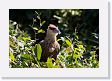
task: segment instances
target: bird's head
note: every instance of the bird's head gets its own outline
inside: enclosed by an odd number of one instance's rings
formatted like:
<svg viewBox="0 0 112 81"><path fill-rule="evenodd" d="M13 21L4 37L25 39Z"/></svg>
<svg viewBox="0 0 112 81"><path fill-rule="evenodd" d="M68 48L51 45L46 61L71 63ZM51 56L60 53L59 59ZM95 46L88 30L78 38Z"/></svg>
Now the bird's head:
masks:
<svg viewBox="0 0 112 81"><path fill-rule="evenodd" d="M50 24L48 27L47 32L48 34L56 36L61 33L59 29L57 28L59 27L54 26L56 25Z"/></svg>

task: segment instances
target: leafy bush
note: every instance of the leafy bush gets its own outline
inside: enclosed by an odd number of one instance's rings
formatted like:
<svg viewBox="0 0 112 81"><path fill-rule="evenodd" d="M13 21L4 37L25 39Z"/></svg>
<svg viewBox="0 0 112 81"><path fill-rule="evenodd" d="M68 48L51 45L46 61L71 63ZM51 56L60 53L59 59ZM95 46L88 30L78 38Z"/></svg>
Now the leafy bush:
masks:
<svg viewBox="0 0 112 81"><path fill-rule="evenodd" d="M93 11L91 10L87 12L83 10L68 10L64 9L62 10L46 10L46 12L43 10L35 10L36 16L36 17L32 18L32 24L30 23L28 27L25 25L26 26L25 28L23 24L20 24L11 20L9 22L9 55L10 61L9 59L9 64L11 68L98 68L99 66L99 57L98 49L99 51L98 37L99 39L98 32L98 28L94 29L95 31L92 30L93 25L92 23L90 28L86 28L90 25L87 25L93 22L92 18L89 22L87 19L91 19L88 17L92 16L93 18L96 17L97 13L97 12L93 10ZM50 13L47 18L50 18L52 15L58 22L59 28L62 32L63 33L59 36L57 41L60 43L61 47L59 54L56 60L52 59L54 58L49 58L48 57L47 62L40 62L41 55L42 51L41 46L39 43L43 34L45 35L45 32L47 28L42 28L45 27L46 27L46 23L48 19L43 20L43 15L45 18L45 13L48 14L48 12ZM83 20L85 22L80 23L80 18L82 18L83 15L84 17L85 12L89 14L89 16L85 15L85 16ZM31 28L32 29L34 34L34 38L32 38L32 30L30 33ZM72 26L74 26L73 22L77 23L75 28ZM79 19L73 20L74 17ZM83 26L85 27L81 29L81 30L79 29ZM51 61L55 61L54 63ZM90 14L92 13L93 15ZM16 23L18 24L13 24Z"/></svg>

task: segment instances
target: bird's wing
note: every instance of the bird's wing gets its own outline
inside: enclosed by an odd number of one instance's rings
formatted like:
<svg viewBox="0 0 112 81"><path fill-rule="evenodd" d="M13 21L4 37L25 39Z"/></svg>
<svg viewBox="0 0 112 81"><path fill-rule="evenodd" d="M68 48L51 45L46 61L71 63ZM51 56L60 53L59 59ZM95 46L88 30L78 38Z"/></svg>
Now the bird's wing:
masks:
<svg viewBox="0 0 112 81"><path fill-rule="evenodd" d="M47 58L50 57L56 59L60 49L60 46L58 42L56 42L53 44L49 44L48 42L44 41L43 40L40 44L42 48L41 61L47 61Z"/></svg>
<svg viewBox="0 0 112 81"><path fill-rule="evenodd" d="M42 41L40 44L42 48L41 61L47 61L47 59L50 55L49 49L50 47L49 43L45 41Z"/></svg>
<svg viewBox="0 0 112 81"><path fill-rule="evenodd" d="M56 60L58 53L59 55L60 46L58 42L56 42L54 48L55 46L55 50L52 52L51 57L55 59Z"/></svg>

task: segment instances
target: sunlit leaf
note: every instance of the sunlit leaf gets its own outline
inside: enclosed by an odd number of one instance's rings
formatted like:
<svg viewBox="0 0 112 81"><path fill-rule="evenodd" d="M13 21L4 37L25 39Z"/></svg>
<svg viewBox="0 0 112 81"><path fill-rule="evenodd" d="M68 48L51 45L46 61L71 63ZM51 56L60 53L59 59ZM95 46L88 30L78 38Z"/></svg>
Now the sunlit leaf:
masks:
<svg viewBox="0 0 112 81"><path fill-rule="evenodd" d="M48 68L53 68L53 64L52 61L53 59L52 58L48 58L46 63Z"/></svg>
<svg viewBox="0 0 112 81"><path fill-rule="evenodd" d="M32 39L25 37L21 38L25 41L28 41Z"/></svg>
<svg viewBox="0 0 112 81"><path fill-rule="evenodd" d="M36 44L34 48L34 52L37 57L38 60L40 60L42 51L41 45L40 44Z"/></svg>
<svg viewBox="0 0 112 81"><path fill-rule="evenodd" d="M83 45L78 45L79 48L83 48Z"/></svg>
<svg viewBox="0 0 112 81"><path fill-rule="evenodd" d="M68 40L66 39L65 41L68 46L71 46L73 44Z"/></svg>
<svg viewBox="0 0 112 81"><path fill-rule="evenodd" d="M62 39L57 39L57 41L60 41Z"/></svg>
<svg viewBox="0 0 112 81"><path fill-rule="evenodd" d="M65 41L65 38L64 37L60 37L62 41Z"/></svg>
<svg viewBox="0 0 112 81"><path fill-rule="evenodd" d="M37 33L45 33L45 31L41 29L37 31L39 32Z"/></svg>
<svg viewBox="0 0 112 81"><path fill-rule="evenodd" d="M37 27L33 27L34 30L38 30L38 28Z"/></svg>
<svg viewBox="0 0 112 81"><path fill-rule="evenodd" d="M32 60L33 58L31 55L27 54L22 54L21 57L28 60Z"/></svg>
<svg viewBox="0 0 112 81"><path fill-rule="evenodd" d="M10 55L11 61L15 61L15 58L12 52L10 52Z"/></svg>
<svg viewBox="0 0 112 81"><path fill-rule="evenodd" d="M96 51L91 51L90 53L91 55L95 55Z"/></svg>
<svg viewBox="0 0 112 81"><path fill-rule="evenodd" d="M41 27L45 22L47 21L43 21L41 24Z"/></svg>
<svg viewBox="0 0 112 81"><path fill-rule="evenodd" d="M70 46L66 48L66 53L69 53L74 51L73 46L73 45Z"/></svg>
<svg viewBox="0 0 112 81"><path fill-rule="evenodd" d="M78 53L77 58L79 58L83 55L81 54L79 54Z"/></svg>

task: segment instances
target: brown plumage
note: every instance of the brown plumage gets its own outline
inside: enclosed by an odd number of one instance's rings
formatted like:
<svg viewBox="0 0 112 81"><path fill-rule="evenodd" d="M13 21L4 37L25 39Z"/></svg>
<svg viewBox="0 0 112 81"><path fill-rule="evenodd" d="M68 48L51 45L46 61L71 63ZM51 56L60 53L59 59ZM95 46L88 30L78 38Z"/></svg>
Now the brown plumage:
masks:
<svg viewBox="0 0 112 81"><path fill-rule="evenodd" d="M54 26L56 25L50 24L48 27L46 36L43 42L41 42L42 51L41 60L42 61L46 62L48 57L50 57L56 59L59 52L60 46L58 42L56 41L57 39L57 37L56 37L60 32L58 28L59 27Z"/></svg>

